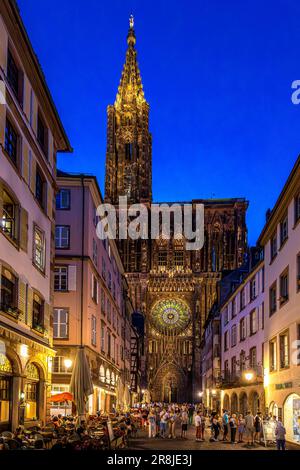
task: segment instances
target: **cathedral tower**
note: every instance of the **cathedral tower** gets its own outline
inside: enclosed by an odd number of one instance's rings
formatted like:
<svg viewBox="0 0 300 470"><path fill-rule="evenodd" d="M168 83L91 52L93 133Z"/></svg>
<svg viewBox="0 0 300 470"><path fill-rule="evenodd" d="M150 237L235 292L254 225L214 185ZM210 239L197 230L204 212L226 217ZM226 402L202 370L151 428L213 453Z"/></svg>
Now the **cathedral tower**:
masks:
<svg viewBox="0 0 300 470"><path fill-rule="evenodd" d="M152 173L151 168L152 158L151 154L152 140L149 130L149 105L145 98L137 58L137 53L135 47L136 39L134 29L133 17L131 15L129 31L127 37L127 45L126 57L116 98L114 105L109 105L107 109L107 142L106 165L105 201L117 205L119 196L128 196L128 203L151 202L152 196Z"/></svg>

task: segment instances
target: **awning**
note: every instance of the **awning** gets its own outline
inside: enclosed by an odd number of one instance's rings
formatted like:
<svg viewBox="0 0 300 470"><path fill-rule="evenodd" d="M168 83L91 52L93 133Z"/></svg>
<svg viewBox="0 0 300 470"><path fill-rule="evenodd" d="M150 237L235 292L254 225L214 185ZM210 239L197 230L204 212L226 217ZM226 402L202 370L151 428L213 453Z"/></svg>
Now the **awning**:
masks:
<svg viewBox="0 0 300 470"><path fill-rule="evenodd" d="M76 406L76 410L78 415L86 415L86 403L88 399L89 395L93 394L93 385L90 368L83 347L79 347L75 360L70 385L70 391L74 397L74 401Z"/></svg>
<svg viewBox="0 0 300 470"><path fill-rule="evenodd" d="M74 401L73 395L71 393L67 392L64 392L60 393L50 396L48 399L49 402L54 402L54 403L70 401Z"/></svg>

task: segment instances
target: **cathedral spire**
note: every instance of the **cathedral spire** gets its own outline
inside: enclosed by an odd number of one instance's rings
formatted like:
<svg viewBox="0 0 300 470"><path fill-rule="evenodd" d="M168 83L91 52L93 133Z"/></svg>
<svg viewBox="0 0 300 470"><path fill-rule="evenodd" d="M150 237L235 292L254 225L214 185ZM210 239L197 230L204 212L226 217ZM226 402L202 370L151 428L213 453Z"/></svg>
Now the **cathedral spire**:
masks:
<svg viewBox="0 0 300 470"><path fill-rule="evenodd" d="M106 167L105 196L106 201L117 205L119 196L127 196L130 202L152 202L152 139L149 130L149 105L145 99L137 59L137 53L135 48L136 40L134 28L134 19L132 14L129 20L129 30L127 36L127 46L125 62L114 105L108 106Z"/></svg>
<svg viewBox="0 0 300 470"><path fill-rule="evenodd" d="M125 63L122 71L120 83L118 88L118 92L116 97L115 106L119 108L123 104L127 105L136 104L140 105L146 102L144 95L140 71L137 60L137 52L135 48L136 38L134 28L134 18L132 14L129 19L129 30L127 36L127 41L128 47L127 47Z"/></svg>

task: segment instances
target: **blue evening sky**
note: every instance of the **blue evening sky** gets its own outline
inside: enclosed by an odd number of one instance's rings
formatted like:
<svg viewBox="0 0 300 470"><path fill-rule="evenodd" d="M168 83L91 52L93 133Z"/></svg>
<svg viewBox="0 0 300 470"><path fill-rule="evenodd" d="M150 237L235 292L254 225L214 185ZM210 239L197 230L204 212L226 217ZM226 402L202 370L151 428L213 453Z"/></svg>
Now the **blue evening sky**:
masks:
<svg viewBox="0 0 300 470"><path fill-rule="evenodd" d="M18 0L21 13L74 150L73 155L59 155L58 166L65 171L80 171L96 174L103 191L106 142L106 106L114 102L125 56L129 14L134 12L138 56L146 98L150 104L150 125L153 138L153 194L156 201L185 201L195 198L226 197L246 197L250 202L248 213L249 242L254 244L264 223L266 209L273 206L286 179L300 151L300 107L291 103L291 83L300 78L299 44L300 38L300 0L164 0Z"/></svg>

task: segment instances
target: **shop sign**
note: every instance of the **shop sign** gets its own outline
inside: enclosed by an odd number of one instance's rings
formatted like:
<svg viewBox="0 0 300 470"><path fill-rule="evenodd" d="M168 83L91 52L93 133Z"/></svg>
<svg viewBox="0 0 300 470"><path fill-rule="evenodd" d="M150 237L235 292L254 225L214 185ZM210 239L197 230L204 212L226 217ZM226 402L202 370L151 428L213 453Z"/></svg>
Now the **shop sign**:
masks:
<svg viewBox="0 0 300 470"><path fill-rule="evenodd" d="M293 382L285 382L287 383L275 384L275 389L278 390L286 389L294 387L293 386Z"/></svg>

